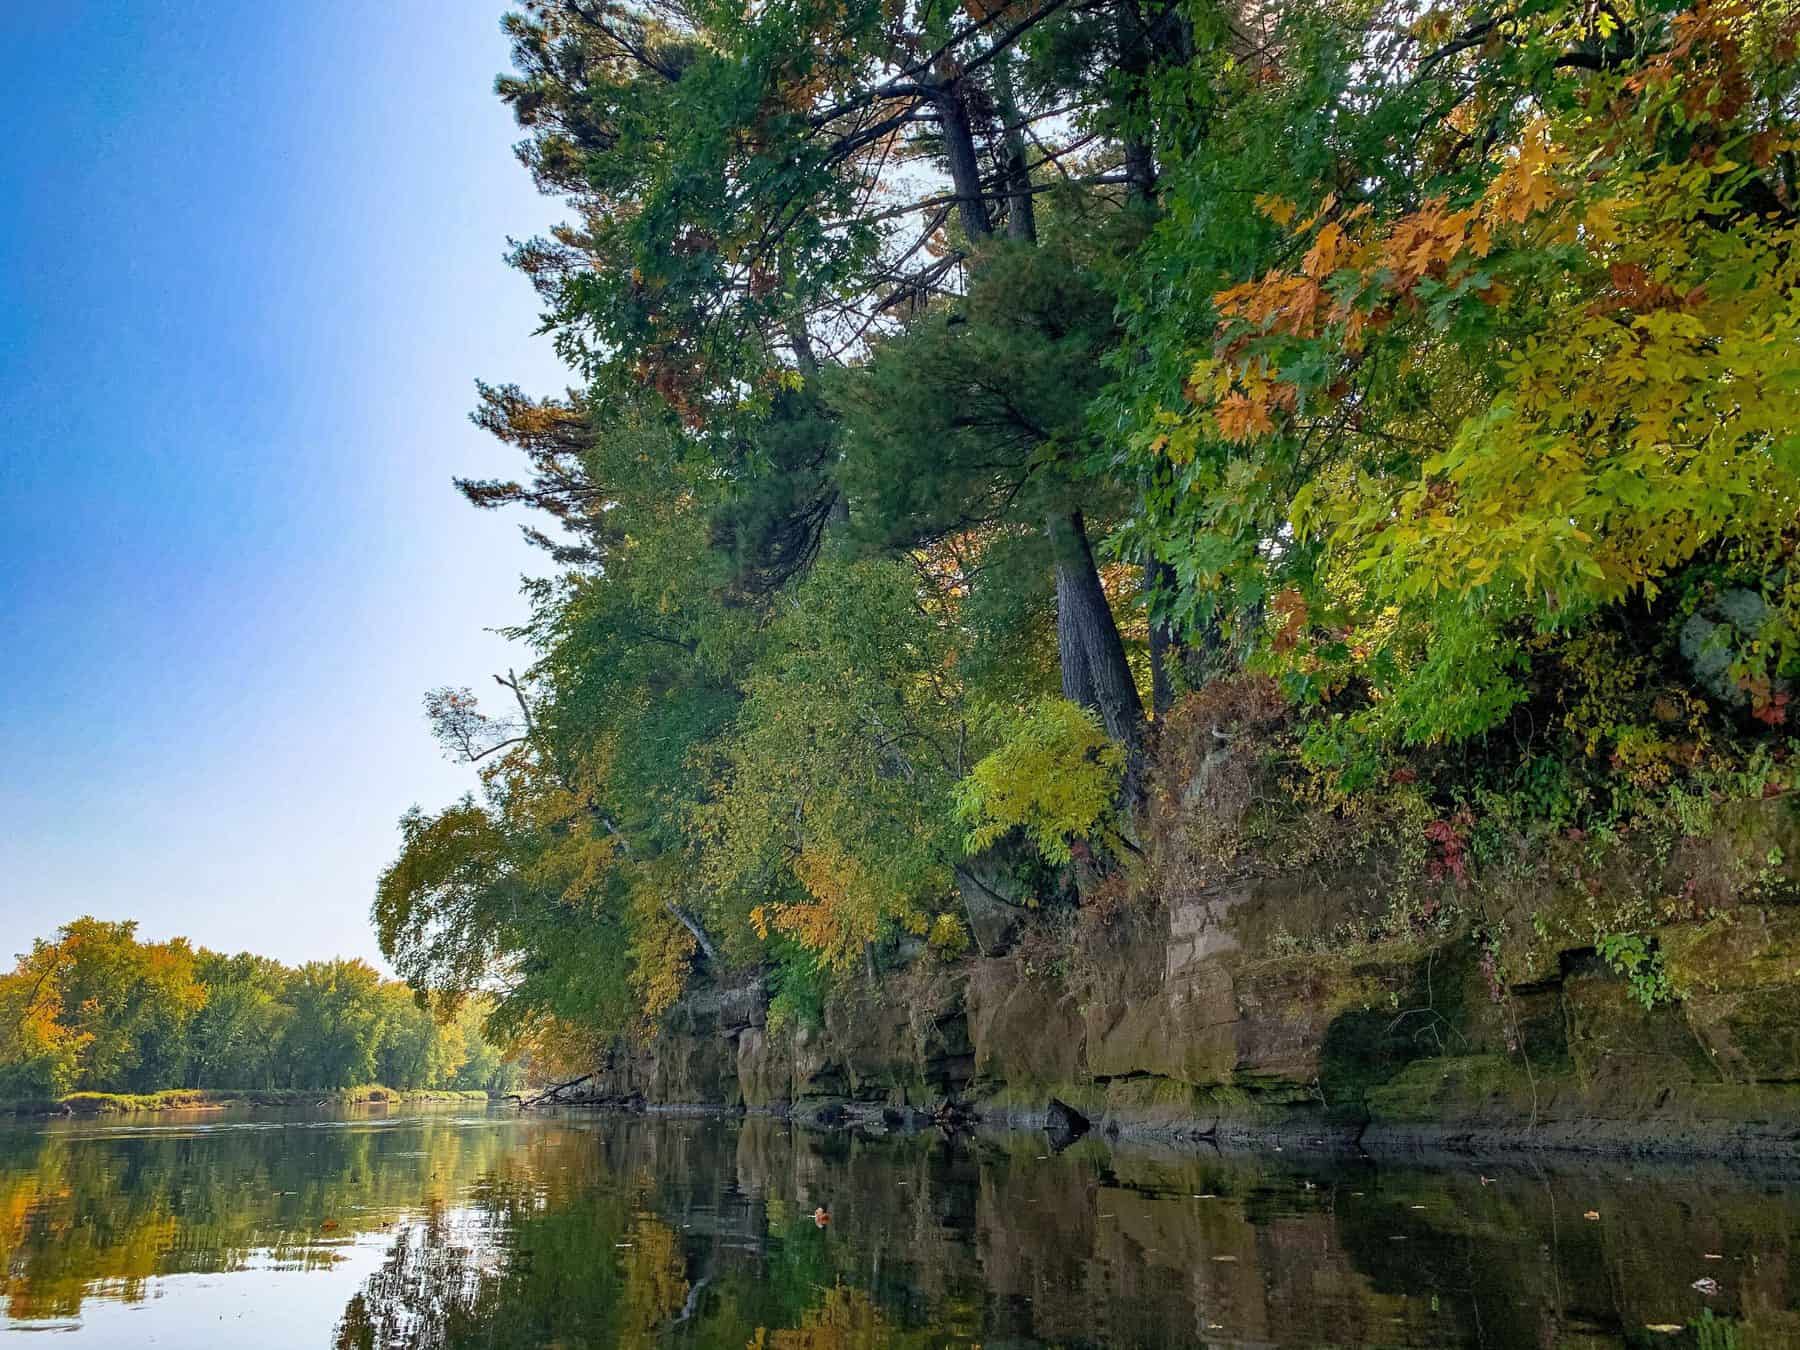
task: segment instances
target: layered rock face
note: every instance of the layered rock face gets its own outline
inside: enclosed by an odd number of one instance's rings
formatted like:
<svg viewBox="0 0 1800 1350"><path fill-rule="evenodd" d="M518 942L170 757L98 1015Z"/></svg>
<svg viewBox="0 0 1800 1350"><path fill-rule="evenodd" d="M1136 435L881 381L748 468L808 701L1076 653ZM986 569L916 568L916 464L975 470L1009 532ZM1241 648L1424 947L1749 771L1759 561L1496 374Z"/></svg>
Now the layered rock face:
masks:
<svg viewBox="0 0 1800 1350"><path fill-rule="evenodd" d="M1038 1126L1055 1100L1103 1131L1138 1136L1287 1137L1405 1146L1509 1145L1676 1151L1777 1152L1800 1149L1800 908L1779 876L1753 896L1734 895L1647 934L1664 987L1650 1003L1617 964L1568 939L1595 904L1592 884L1532 894L1517 881L1459 896L1459 913L1481 917L1394 941L1351 941L1376 898L1358 874L1249 880L1169 903L1103 930L1080 951L1081 971L1036 964L1025 945L947 964L925 954L875 980L856 975L827 1004L822 1026L771 1028L759 985L695 989L647 1043L616 1047L604 1071L604 1092L650 1102L896 1118L955 1104L991 1121ZM1773 803L1740 842L1776 857L1770 834L1792 831L1792 808Z"/></svg>

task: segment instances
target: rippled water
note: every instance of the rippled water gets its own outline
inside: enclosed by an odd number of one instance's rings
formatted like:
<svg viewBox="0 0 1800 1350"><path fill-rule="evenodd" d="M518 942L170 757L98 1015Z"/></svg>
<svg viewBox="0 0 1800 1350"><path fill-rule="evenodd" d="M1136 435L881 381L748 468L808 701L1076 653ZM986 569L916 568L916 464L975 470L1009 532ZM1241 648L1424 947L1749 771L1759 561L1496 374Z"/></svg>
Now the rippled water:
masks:
<svg viewBox="0 0 1800 1350"><path fill-rule="evenodd" d="M777 1121L446 1112L247 1119L155 1116L146 1123L0 1126L0 1264L7 1340L50 1332L74 1346L723 1346L727 1347L1326 1346L1800 1345L1800 1194L1784 1175L1723 1168L1450 1163L1435 1169L1279 1153L1251 1156L1080 1143L1057 1156L1039 1136L874 1139L804 1132Z"/></svg>

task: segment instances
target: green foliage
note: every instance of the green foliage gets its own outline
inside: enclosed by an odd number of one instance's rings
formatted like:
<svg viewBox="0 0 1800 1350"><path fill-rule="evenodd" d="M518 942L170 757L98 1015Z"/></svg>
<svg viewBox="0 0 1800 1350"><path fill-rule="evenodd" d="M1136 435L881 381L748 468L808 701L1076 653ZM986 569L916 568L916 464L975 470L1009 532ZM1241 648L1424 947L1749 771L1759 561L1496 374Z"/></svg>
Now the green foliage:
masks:
<svg viewBox="0 0 1800 1350"><path fill-rule="evenodd" d="M970 828L965 845L972 854L990 847L1014 829L1021 830L1047 860L1070 862L1072 840L1107 831L1125 769L1125 754L1106 735L1093 712L1061 699L1043 699L1025 709L995 709L988 719L999 747L983 758L957 786L957 817Z"/></svg>
<svg viewBox="0 0 1800 1350"><path fill-rule="evenodd" d="M1674 1000L1674 995L1665 967L1663 953L1653 940L1638 934L1605 934L1596 941L1596 951L1609 968L1627 980L1634 998L1646 1009Z"/></svg>
<svg viewBox="0 0 1800 1350"><path fill-rule="evenodd" d="M1087 404L1102 386L1101 356L1116 338L1112 297L1064 239L1041 246L997 245L985 254L961 302L933 310L877 346L867 363L834 372L827 390L845 425L842 482L860 509L853 522L858 531L890 547L912 547L977 526L1022 521L1034 524L1071 495L1070 472L1085 444Z"/></svg>
<svg viewBox="0 0 1800 1350"><path fill-rule="evenodd" d="M1385 836L1413 880L1451 883L1553 831L1703 830L1714 803L1793 787L1780 739L1799 666L1800 237L1793 166L1800 0L1416 5L1395 0L1299 0L1252 16L1210 5L1041 7L995 12L858 0L669 10L545 0L506 20L517 68L499 83L525 134L520 157L569 222L514 252L581 387L553 400L484 384L476 420L523 453L528 477L461 484L476 506L529 505L556 521L551 577L527 583L529 666L500 678L502 715L449 688L426 699L440 744L479 773L479 792L438 812L411 812L375 903L382 950L441 1013L493 990L488 1028L552 1061L649 1028L698 971L768 969L782 1017L810 1006L797 990L905 933L952 959L960 947L957 882L977 852L1021 893L1084 852L1148 844L1127 891L1187 886L1243 848L1287 846L1286 865ZM1231 726L1230 689L1257 705Z"/></svg>
<svg viewBox="0 0 1800 1350"><path fill-rule="evenodd" d="M824 1003L830 988L830 972L816 954L792 939L775 933L766 944L769 961L765 976L768 992L767 1025L772 1035L792 1026L816 1030L824 1024Z"/></svg>
<svg viewBox="0 0 1800 1350"><path fill-rule="evenodd" d="M931 900L947 891L955 847L947 809L960 749L959 701L948 616L910 569L893 562L822 562L794 591L794 603L777 614L767 630L763 651L745 677L745 697L732 734L719 745L719 776L711 799L694 815L706 842L705 871L710 890L744 905L759 932L787 932L841 967L893 926L922 932Z"/></svg>

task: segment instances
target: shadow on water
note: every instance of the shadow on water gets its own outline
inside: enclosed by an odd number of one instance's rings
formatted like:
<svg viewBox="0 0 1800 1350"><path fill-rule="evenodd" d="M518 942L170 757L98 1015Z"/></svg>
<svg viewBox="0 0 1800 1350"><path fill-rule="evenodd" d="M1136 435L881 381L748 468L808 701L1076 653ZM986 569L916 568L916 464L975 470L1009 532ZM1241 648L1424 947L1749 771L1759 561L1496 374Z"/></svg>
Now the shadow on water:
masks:
<svg viewBox="0 0 1800 1350"><path fill-rule="evenodd" d="M445 1113L389 1119L317 1117L0 1130L0 1333L55 1328L95 1343L132 1344L107 1316L121 1308L147 1311L172 1344L310 1344L329 1347L649 1346L810 1347L1320 1345L1363 1346L1800 1345L1800 1197L1783 1174L1697 1166L1496 1163L1401 1166L1286 1153L1252 1156L1114 1146L1090 1136L1054 1154L1042 1136L868 1138L801 1131L778 1121ZM302 1289L321 1322L268 1320L253 1336L225 1334L227 1310L274 1308L278 1289Z"/></svg>

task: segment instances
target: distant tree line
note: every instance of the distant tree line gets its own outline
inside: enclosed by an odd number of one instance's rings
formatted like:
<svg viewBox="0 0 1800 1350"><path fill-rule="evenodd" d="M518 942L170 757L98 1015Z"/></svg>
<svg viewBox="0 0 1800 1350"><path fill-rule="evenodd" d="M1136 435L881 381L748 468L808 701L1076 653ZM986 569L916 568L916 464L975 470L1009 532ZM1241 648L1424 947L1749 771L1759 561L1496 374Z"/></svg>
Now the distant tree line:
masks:
<svg viewBox="0 0 1800 1350"><path fill-rule="evenodd" d="M141 1093L177 1088L258 1089L337 1089L372 1083L404 1089L504 1090L514 1086L522 1071L479 1034L482 1006L473 1000L442 1022L419 1005L405 983L386 979L361 959L314 961L295 967L249 953L226 955L193 946L185 937L156 943L137 940L135 922L108 922L85 916L61 927L53 939L39 939L0 980L0 1099L50 1098L74 1091Z"/></svg>

